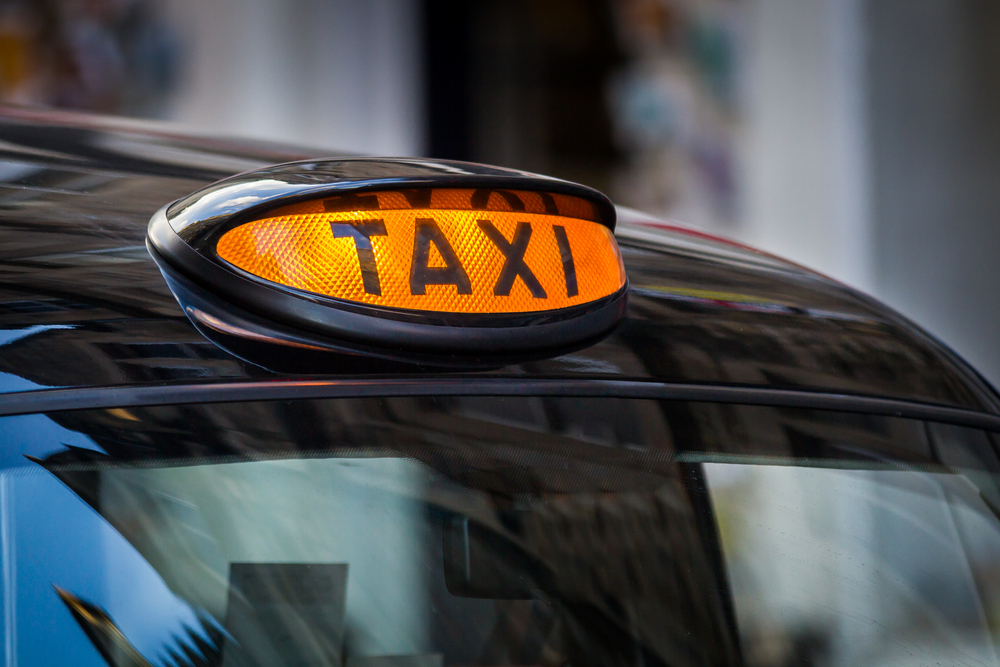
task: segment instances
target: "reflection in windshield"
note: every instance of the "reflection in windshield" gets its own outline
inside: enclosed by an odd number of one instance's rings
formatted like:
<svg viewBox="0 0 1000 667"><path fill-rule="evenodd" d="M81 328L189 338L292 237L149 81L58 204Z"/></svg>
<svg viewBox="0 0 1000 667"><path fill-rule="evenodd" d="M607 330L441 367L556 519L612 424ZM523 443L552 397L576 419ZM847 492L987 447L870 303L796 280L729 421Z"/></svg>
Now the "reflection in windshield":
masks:
<svg viewBox="0 0 1000 667"><path fill-rule="evenodd" d="M159 575L126 539L54 477L40 467L8 469L0 473L0 532L2 536L4 621L3 626L5 664L11 667L33 665L107 665L96 648L80 629L55 587L106 610L136 650L154 660L165 647L176 647L176 638L188 636L188 628L202 636L199 611L173 594Z"/></svg>
<svg viewBox="0 0 1000 667"><path fill-rule="evenodd" d="M114 623L151 664L190 642L191 628L212 626L197 618L203 613L219 624L220 665L324 665L402 667L478 664L489 665L673 665L730 664L735 656L713 572L707 567L688 498L679 477L670 474L657 482L620 480L625 490L612 493L581 493L506 497L456 484L419 461L378 455L168 467L124 467L58 473L141 555L140 563L190 611L176 615L169 638L154 646L140 640L126 621L149 617L149 611L117 601L95 586L81 587L53 567L52 580L96 612L100 626ZM105 552L109 578L121 568L122 554ZM34 594L55 598L47 581ZM91 637L95 631L75 612L76 619ZM24 607L19 613L32 617L37 611ZM211 650L198 653L207 665Z"/></svg>
<svg viewBox="0 0 1000 667"><path fill-rule="evenodd" d="M344 635L351 651L364 655L421 654L429 650L425 615L428 605L422 571L426 568L414 554L421 553L423 510L420 502L423 477L411 461L389 458L274 461L207 466L106 471L101 474L100 510L137 548L176 594L223 622L231 633L254 635L232 624L233 602L252 605L255 594L269 605L339 604L347 626L334 630ZM286 577L285 590L268 599L266 590L233 597L229 589L240 567L249 564L346 564L347 576L311 576L306 572ZM310 581L313 588L325 581L340 597L304 603L281 598L301 582ZM262 572L247 572L245 588L267 575Z"/></svg>
<svg viewBox="0 0 1000 667"><path fill-rule="evenodd" d="M752 665L820 664L825 665L998 665L994 639L1000 635L996 590L1000 571L1000 523L965 476L904 471L811 469L784 466L704 465L717 516L747 662Z"/></svg>
<svg viewBox="0 0 1000 667"><path fill-rule="evenodd" d="M111 469L100 471L100 514L138 549L142 559L191 610L203 610L225 630L217 635L219 664L423 665L482 664L634 664L641 653L645 664L731 664L698 648L725 640L720 607L712 602L711 585L694 566L705 561L692 525L684 520L684 499L667 478L654 490L505 499L451 483L420 462L401 458L353 457L235 463L184 467ZM998 664L993 642L999 610L990 596L1000 560L1000 525L971 482L961 475L887 470L841 470L709 462L703 466L718 522L745 658L750 665L909 665L914 653L948 664ZM107 601L122 620L148 617L148 609L126 609Z"/></svg>
<svg viewBox="0 0 1000 667"><path fill-rule="evenodd" d="M644 400L468 397L399 398L114 409L4 419L12 466L16 451L41 454L0 475L5 664L151 665L169 667L320 665L338 667L566 666L835 665L997 664L994 643L1000 620L1000 488L994 443L986 432L895 418L779 408ZM63 430L26 428L46 418Z"/></svg>
<svg viewBox="0 0 1000 667"><path fill-rule="evenodd" d="M55 479L34 472L4 482L14 505L37 501L73 523L15 527L17 558L42 566L16 570L18 596L37 596L16 612L25 622L41 599L50 608L58 595L108 664L147 664L125 660L133 646L149 664L188 653L177 665L333 665L347 667L440 667L444 665L735 664L736 656L717 650L730 640L683 487L668 475L654 485L622 479L617 492L502 496L454 483L419 461L379 455L114 469L59 475L82 495L97 499L98 516L64 490L51 499ZM848 470L707 462L702 466L717 520L744 656L749 665L911 665L933 658L942 664L999 665L993 639L997 634L1000 524L974 485L963 475L895 470ZM78 548L94 536L77 570L45 553L62 553L69 538Z"/></svg>

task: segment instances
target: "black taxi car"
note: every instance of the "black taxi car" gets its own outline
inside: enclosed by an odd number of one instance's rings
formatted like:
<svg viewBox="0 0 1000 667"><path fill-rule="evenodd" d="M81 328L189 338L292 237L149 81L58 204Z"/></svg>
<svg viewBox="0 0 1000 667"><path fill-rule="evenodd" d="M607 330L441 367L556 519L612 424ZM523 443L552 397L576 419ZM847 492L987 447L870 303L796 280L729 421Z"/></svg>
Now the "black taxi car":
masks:
<svg viewBox="0 0 1000 667"><path fill-rule="evenodd" d="M276 146L210 140L102 118L10 110L0 117L0 577L4 665L299 665L339 667L813 665L997 665L1000 633L1000 397L976 372L935 339L874 300L812 272L751 249L623 210L588 188L519 172L441 161L321 157Z"/></svg>

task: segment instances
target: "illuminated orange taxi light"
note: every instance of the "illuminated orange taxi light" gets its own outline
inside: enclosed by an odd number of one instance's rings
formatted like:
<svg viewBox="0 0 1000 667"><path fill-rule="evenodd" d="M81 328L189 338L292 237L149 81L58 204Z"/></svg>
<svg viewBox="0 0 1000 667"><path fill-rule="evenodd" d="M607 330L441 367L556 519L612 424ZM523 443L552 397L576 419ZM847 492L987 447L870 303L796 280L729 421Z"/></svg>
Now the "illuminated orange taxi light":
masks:
<svg viewBox="0 0 1000 667"><path fill-rule="evenodd" d="M324 211L321 204L313 208L307 203L268 218L244 224L223 234L215 250L223 260L255 276L280 285L348 301L395 308L446 313L522 313L552 310L583 304L614 294L624 286L626 278L620 254L612 234L605 226L583 219L526 211L416 209Z"/></svg>

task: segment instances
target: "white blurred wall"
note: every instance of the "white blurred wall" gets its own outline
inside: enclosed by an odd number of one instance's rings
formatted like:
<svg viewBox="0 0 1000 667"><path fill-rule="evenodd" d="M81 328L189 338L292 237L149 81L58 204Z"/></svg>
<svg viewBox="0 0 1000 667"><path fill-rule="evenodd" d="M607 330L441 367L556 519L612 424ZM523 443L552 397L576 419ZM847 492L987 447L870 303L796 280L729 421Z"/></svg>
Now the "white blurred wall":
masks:
<svg viewBox="0 0 1000 667"><path fill-rule="evenodd" d="M750 0L747 68L744 223L735 235L748 242L811 267L881 298L952 347L1000 387L1000 155L1000 2L984 0Z"/></svg>
<svg viewBox="0 0 1000 667"><path fill-rule="evenodd" d="M749 10L746 98L746 141L744 155L744 225L738 234L749 243L805 264L860 289L872 290L871 213L865 98L865 0L752 0Z"/></svg>
<svg viewBox="0 0 1000 667"><path fill-rule="evenodd" d="M871 142L877 294L947 342L1000 388L1000 133L1000 4L995 0L868 0L872 39L869 53Z"/></svg>
<svg viewBox="0 0 1000 667"><path fill-rule="evenodd" d="M225 135L264 138L338 150L387 155L414 155L422 153L426 140L419 0L164 0L165 8L184 41L182 86L174 100L171 118L182 123Z"/></svg>

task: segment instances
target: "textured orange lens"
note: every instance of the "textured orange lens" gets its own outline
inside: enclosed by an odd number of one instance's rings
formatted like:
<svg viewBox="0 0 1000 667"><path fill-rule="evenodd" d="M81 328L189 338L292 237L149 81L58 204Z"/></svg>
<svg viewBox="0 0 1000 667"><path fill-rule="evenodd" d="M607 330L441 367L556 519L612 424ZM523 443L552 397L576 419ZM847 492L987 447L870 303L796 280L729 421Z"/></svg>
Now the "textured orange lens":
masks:
<svg viewBox="0 0 1000 667"><path fill-rule="evenodd" d="M216 244L221 259L256 276L278 284L331 297L380 306L447 313L514 313L552 310L587 303L615 293L625 284L625 274L617 244L608 228L589 220L533 212L485 210L444 210L437 208L358 210L324 212L322 202L310 210L306 202L296 211L248 223L226 232Z"/></svg>

